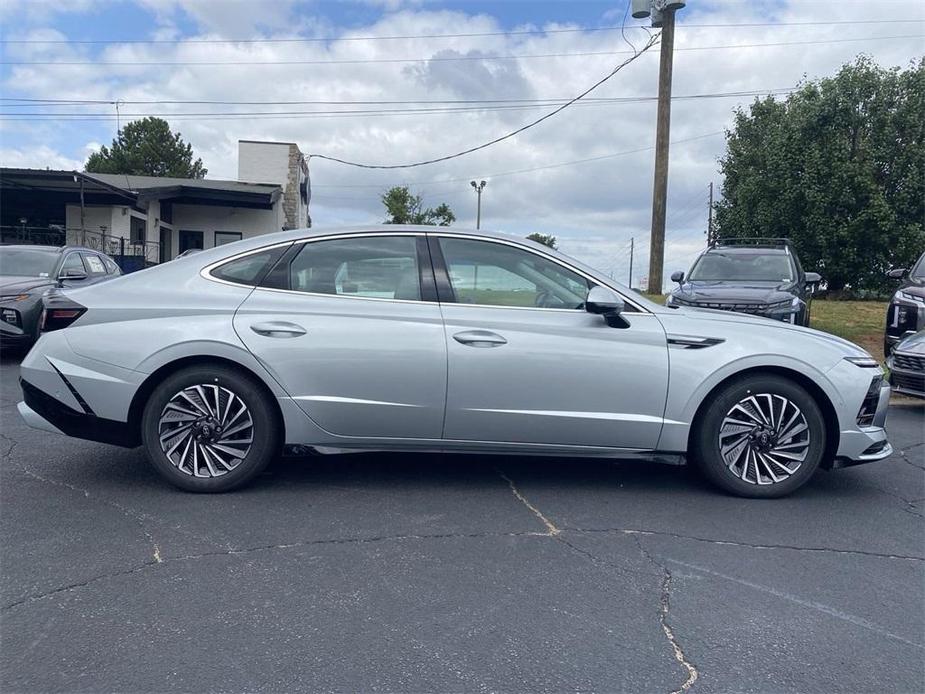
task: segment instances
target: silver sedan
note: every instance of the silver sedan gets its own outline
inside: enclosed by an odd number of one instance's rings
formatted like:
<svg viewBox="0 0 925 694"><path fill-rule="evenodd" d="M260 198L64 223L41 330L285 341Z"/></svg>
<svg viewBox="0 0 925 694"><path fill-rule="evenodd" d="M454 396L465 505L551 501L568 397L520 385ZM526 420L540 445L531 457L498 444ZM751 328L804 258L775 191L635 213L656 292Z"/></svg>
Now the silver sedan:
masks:
<svg viewBox="0 0 925 694"><path fill-rule="evenodd" d="M221 492L247 483L286 447L328 453L376 450L603 457L680 464L690 461L722 489L744 496L774 498L796 490L818 470L880 460L892 453L883 427L890 390L875 359L856 345L817 331L741 314L658 306L571 258L528 241L487 233L432 227L382 226L343 230L295 230L257 237L208 250L101 285L64 292L46 305L43 335L22 364L22 417L35 428L126 446L143 445L153 466L170 482L188 491Z"/></svg>

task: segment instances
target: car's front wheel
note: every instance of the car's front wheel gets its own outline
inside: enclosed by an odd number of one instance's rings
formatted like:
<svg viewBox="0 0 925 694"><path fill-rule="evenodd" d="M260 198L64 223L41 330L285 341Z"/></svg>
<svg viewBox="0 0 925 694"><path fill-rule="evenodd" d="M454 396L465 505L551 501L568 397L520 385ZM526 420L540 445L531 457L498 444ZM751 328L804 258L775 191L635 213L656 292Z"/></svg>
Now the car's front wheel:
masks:
<svg viewBox="0 0 925 694"><path fill-rule="evenodd" d="M185 490L197 492L223 492L242 486L262 471L278 450L278 428L271 401L261 386L252 379L223 366L202 365L184 369L169 376L154 390L147 403L142 417L142 439L149 459L157 471L169 482Z"/></svg>
<svg viewBox="0 0 925 694"><path fill-rule="evenodd" d="M813 397L796 382L774 375L753 375L734 380L713 395L695 429L691 453L705 476L721 488L740 496L762 498L778 497L791 493L809 480L824 456L826 431L822 412Z"/></svg>

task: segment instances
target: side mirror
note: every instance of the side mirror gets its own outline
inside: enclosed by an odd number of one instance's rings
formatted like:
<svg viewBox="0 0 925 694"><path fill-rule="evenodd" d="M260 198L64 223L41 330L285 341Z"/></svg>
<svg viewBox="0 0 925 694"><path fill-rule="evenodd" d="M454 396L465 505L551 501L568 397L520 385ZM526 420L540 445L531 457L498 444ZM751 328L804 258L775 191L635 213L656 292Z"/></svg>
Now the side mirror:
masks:
<svg viewBox="0 0 925 694"><path fill-rule="evenodd" d="M685 275L684 271L676 271L672 273L670 278L672 282L675 282L679 284L683 282Z"/></svg>
<svg viewBox="0 0 925 694"><path fill-rule="evenodd" d="M59 280L73 280L78 281L87 279L88 275L87 273L78 269L72 269L67 270L59 276Z"/></svg>
<svg viewBox="0 0 925 694"><path fill-rule="evenodd" d="M628 327L628 323L619 316L625 308L624 300L613 291L605 287L597 285L589 290L585 303L585 307L587 312L603 316L607 324L612 327Z"/></svg>
<svg viewBox="0 0 925 694"><path fill-rule="evenodd" d="M811 272L807 272L805 275L805 280L806 284L817 284L821 282L822 278L819 273Z"/></svg>
<svg viewBox="0 0 925 694"><path fill-rule="evenodd" d="M903 279L906 273L906 268L896 268L898 269L893 269L886 273L888 278L895 279Z"/></svg>

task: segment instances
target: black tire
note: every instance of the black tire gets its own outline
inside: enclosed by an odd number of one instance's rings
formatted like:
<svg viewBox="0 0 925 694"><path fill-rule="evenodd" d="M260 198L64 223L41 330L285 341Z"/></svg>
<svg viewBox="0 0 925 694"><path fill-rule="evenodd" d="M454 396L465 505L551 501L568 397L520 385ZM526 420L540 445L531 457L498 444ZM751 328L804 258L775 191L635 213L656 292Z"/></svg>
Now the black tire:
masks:
<svg viewBox="0 0 925 694"><path fill-rule="evenodd" d="M695 463L707 479L724 490L738 496L753 498L775 498L790 494L808 481L821 463L826 447L826 431L823 415L817 402L802 386L781 376L757 374L740 378L730 382L714 394L704 407L693 432L691 451ZM806 441L802 432L795 437L781 441L780 445L791 448L785 452L806 455L793 472L785 477L784 468L774 464L770 457L764 453L759 465L757 454L749 461L747 451L733 461L732 467L728 466L722 456L720 442L721 427L735 406L751 396L760 398L761 406L766 408L770 395L777 408L784 408L781 398L785 399L798 409L805 421ZM755 451L771 444L776 440L773 433L770 438L771 443L762 440L759 432L773 429L756 426L756 430L743 435L756 436ZM735 434L726 434L727 447L731 447L739 441ZM796 461L778 458L792 469ZM769 470L782 479L774 481L766 474ZM778 419L788 419L795 410L791 409ZM758 484L755 479L764 479L764 484ZM799 446L799 450L793 451L793 446ZM733 415L739 417L739 409Z"/></svg>
<svg viewBox="0 0 925 694"><path fill-rule="evenodd" d="M149 461L165 480L186 491L208 493L224 492L243 486L262 471L279 450L280 426L272 403L264 388L252 378L221 365L202 365L189 367L172 374L156 387L146 403L142 418L142 439ZM234 405L241 404L245 407L244 418L236 420L227 427L228 432L250 420L251 426L232 436L243 436L251 440L249 445L237 443L231 444L243 455L237 456L222 455L214 458L199 448L195 449L208 458L208 465L184 459L178 464L182 451L174 452L171 459L160 443L162 427L187 425L188 421L163 424L161 418L166 406L185 389L203 385L207 398L220 398L221 409L231 411L225 415L230 418L238 409L224 406L230 401ZM203 415L192 426L199 426L198 433L211 431L200 427L212 423ZM184 406L200 415L202 411L184 400ZM168 449L182 437L178 433L176 438L167 439ZM219 458L229 458L231 469L222 466ZM194 476L192 469L209 476ZM226 439L215 438L210 447ZM222 428L217 428L212 435L219 436ZM192 449L196 438L190 437ZM217 473L214 477L210 472L213 468Z"/></svg>

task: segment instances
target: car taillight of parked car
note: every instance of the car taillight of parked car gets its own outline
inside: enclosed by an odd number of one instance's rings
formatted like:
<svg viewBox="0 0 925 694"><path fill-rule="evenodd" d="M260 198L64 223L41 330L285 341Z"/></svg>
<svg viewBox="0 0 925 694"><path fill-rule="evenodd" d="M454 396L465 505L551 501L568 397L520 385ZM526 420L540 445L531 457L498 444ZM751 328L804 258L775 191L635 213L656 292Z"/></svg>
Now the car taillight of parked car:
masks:
<svg viewBox="0 0 925 694"><path fill-rule="evenodd" d="M63 296L51 296L46 298L43 312L38 326L41 332L48 332L65 328L69 326L86 312L87 308Z"/></svg>

